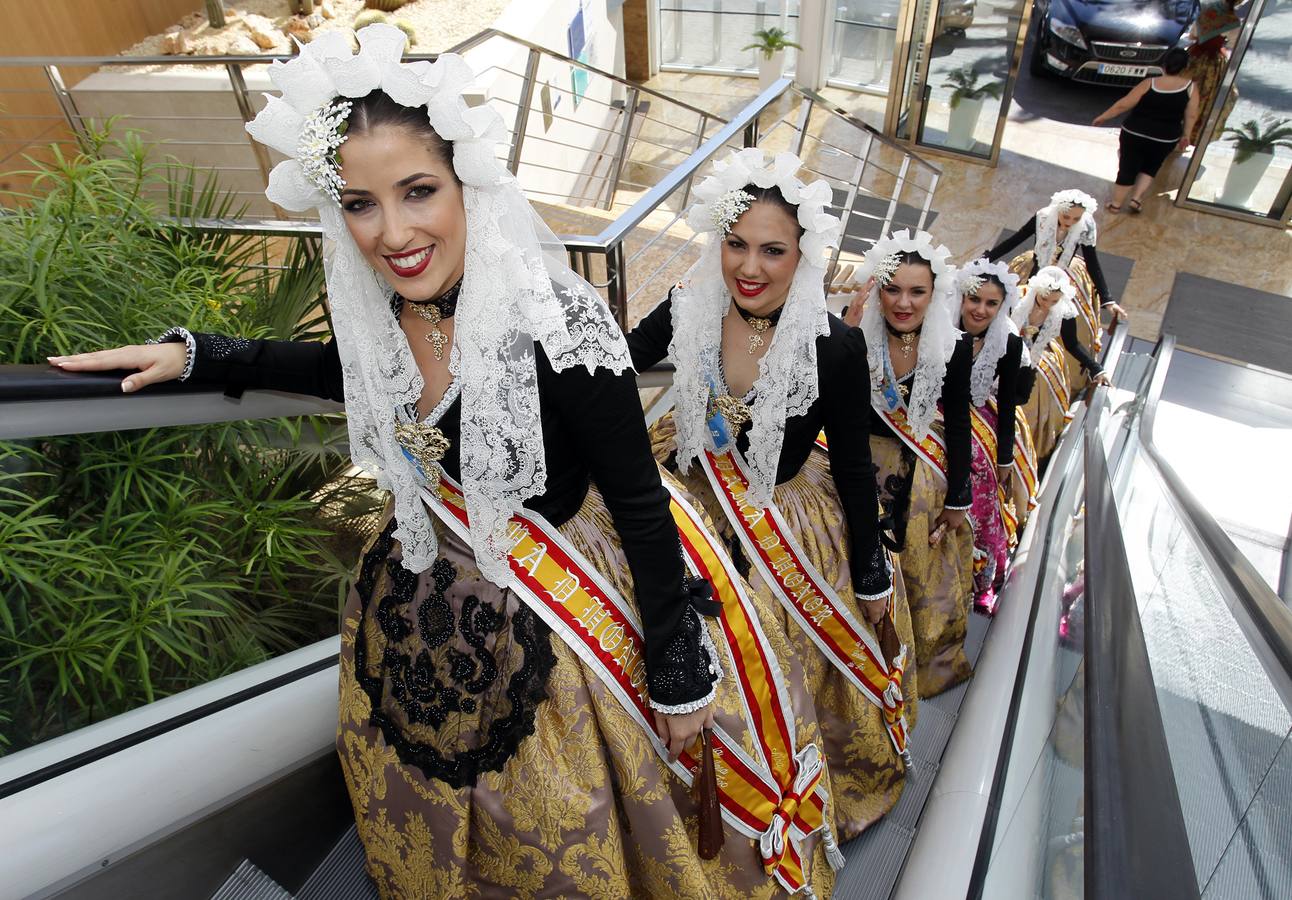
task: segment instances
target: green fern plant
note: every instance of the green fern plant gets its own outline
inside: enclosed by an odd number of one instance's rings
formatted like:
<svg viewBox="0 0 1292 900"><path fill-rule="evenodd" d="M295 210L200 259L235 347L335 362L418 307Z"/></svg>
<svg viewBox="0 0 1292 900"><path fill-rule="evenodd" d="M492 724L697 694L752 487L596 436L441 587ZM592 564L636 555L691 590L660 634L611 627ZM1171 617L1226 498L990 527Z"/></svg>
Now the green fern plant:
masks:
<svg viewBox="0 0 1292 900"><path fill-rule="evenodd" d="M1224 128L1223 137L1231 140L1236 146L1234 163L1243 163L1259 153L1271 154L1279 147L1292 148L1292 119L1263 116L1259 120L1253 119L1246 120L1237 128Z"/></svg>
<svg viewBox="0 0 1292 900"><path fill-rule="evenodd" d="M969 64L945 73L947 80L942 83L942 87L953 88L949 103L950 108L956 109L963 100L978 100L984 97L1001 98L1004 86L1002 82L993 81L978 85L979 74Z"/></svg>
<svg viewBox="0 0 1292 900"><path fill-rule="evenodd" d="M335 633L338 612L353 564L372 526L380 498L369 481L352 475L342 419L324 416L0 441L0 753L14 751ZM139 341L174 324L253 337L318 338L329 333L319 242L210 233L183 222L238 214L241 205L207 173L153 160L154 152L134 138L91 132L76 154L50 148L51 160L26 172L33 187L0 218L0 364L41 362L45 356Z"/></svg>
<svg viewBox="0 0 1292 900"><path fill-rule="evenodd" d="M755 50L761 52L766 60L771 60L776 52L783 51L790 48L801 49L800 45L787 39L788 33L782 29L775 27L755 31L753 35L756 41L741 48L742 51Z"/></svg>

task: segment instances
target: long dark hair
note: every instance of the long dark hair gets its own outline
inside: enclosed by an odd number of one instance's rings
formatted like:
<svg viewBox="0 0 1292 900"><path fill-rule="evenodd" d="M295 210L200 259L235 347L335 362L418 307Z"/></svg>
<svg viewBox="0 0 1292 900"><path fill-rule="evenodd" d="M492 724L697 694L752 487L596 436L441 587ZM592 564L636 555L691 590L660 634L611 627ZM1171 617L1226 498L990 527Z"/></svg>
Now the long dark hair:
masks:
<svg viewBox="0 0 1292 900"><path fill-rule="evenodd" d="M798 228L799 238L803 235L805 230L798 222L798 207L787 200L782 193L779 187L774 185L763 189L753 184L747 184L741 190L753 196L753 202L767 202L775 205L782 209L795 223Z"/></svg>

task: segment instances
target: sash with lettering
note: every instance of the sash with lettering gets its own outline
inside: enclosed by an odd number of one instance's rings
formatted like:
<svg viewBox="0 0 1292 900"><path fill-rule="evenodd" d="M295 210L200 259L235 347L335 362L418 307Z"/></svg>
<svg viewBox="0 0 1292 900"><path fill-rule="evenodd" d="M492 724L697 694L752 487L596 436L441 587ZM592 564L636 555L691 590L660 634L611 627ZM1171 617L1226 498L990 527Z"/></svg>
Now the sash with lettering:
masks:
<svg viewBox="0 0 1292 900"><path fill-rule="evenodd" d="M933 468L945 482L947 471L947 451L942 438L931 429L926 436L921 439L916 437L908 424L905 406L899 406L891 410L872 403L872 410L883 419L897 436L913 451ZM822 439L818 438L818 446L825 446Z"/></svg>
<svg viewBox="0 0 1292 900"><path fill-rule="evenodd" d="M748 473L723 415L714 409L707 423L714 450L706 450L701 462L720 506L750 559L783 607L848 681L881 710L887 731L896 750L910 766L902 686L906 648L900 647L889 662L878 641L869 627L860 622L809 560L775 504L758 508L747 502ZM890 603L888 613L891 621L894 612Z"/></svg>
<svg viewBox="0 0 1292 900"><path fill-rule="evenodd" d="M971 404L970 413L972 439L994 469L997 458L998 442L995 429L977 406ZM1018 516L1010 495L1009 487L997 476L996 481L996 496L998 511L1005 529L1008 545L1011 549L1017 544ZM1013 456L1017 466L1020 453L1018 442L1016 439ZM995 399L989 398L993 413L996 411Z"/></svg>
<svg viewBox="0 0 1292 900"><path fill-rule="evenodd" d="M1092 353L1097 356L1102 347L1102 330L1099 313L1094 302L1094 286L1083 261L1079 267L1075 264L1069 267L1068 272L1079 295L1076 306L1083 322L1091 335L1090 344Z"/></svg>
<svg viewBox="0 0 1292 900"><path fill-rule="evenodd" d="M1023 409L1020 407L1015 410L1015 427L1016 435L1013 456L1015 471L1026 494L1026 504L1029 512L1037 507L1037 485L1039 480L1036 463L1034 445L1029 425ZM989 398L988 402L991 406L993 412L997 412L996 402L994 398Z"/></svg>
<svg viewBox="0 0 1292 900"><path fill-rule="evenodd" d="M1056 337L1037 359L1037 368L1063 414L1065 423L1072 419L1070 397L1064 364L1064 347Z"/></svg>
<svg viewBox="0 0 1292 900"><path fill-rule="evenodd" d="M792 894L808 886L800 841L821 830L830 863L838 869L844 861L825 818L824 760L815 743L796 749L793 733L795 719L786 683L740 580L686 501L670 487L670 507L690 571L710 582L722 607L719 629L731 655L742 700L744 727L754 739L755 755L744 750L742 738L717 727L712 734L720 806L724 819L733 829L758 843L764 870ZM535 512L526 511L512 518L507 531L511 577L509 587L541 617L601 680L644 731L667 766L689 786L699 769L699 758L686 751L672 764L656 730L647 692L642 630L636 611L556 528ZM440 471L435 484L422 490L423 500L439 519L463 540L468 539L466 505L460 487Z"/></svg>

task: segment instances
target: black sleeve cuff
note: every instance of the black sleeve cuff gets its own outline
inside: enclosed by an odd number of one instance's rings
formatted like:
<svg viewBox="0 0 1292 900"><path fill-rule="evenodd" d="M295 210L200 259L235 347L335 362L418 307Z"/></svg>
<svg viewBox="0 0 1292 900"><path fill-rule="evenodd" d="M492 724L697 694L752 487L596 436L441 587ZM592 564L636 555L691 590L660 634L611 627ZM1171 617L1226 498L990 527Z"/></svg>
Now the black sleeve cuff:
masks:
<svg viewBox="0 0 1292 900"><path fill-rule="evenodd" d="M683 590L686 607L677 627L658 653L648 655L648 684L651 708L667 714L686 714L708 706L716 694L716 685L723 675L717 651L701 615L716 616L721 608L712 598L712 587L702 579L686 577Z"/></svg>

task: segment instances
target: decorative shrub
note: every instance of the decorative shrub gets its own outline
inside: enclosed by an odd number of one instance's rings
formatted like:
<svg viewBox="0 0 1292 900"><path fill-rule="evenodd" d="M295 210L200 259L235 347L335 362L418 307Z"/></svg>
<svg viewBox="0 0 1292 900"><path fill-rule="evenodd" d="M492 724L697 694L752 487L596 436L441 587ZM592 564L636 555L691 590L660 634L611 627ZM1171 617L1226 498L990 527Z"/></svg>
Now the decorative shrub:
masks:
<svg viewBox="0 0 1292 900"><path fill-rule="evenodd" d="M341 416L327 416L0 441L0 753L26 746L333 634L350 572L380 501L370 481L352 474ZM80 152L37 168L30 194L0 218L0 364L43 363L45 356L142 341L172 325L255 337L314 338L327 334L323 274L318 243L198 231L165 218L232 217L240 212L210 177L186 167L149 163L147 149L133 136L116 140L94 134Z"/></svg>

